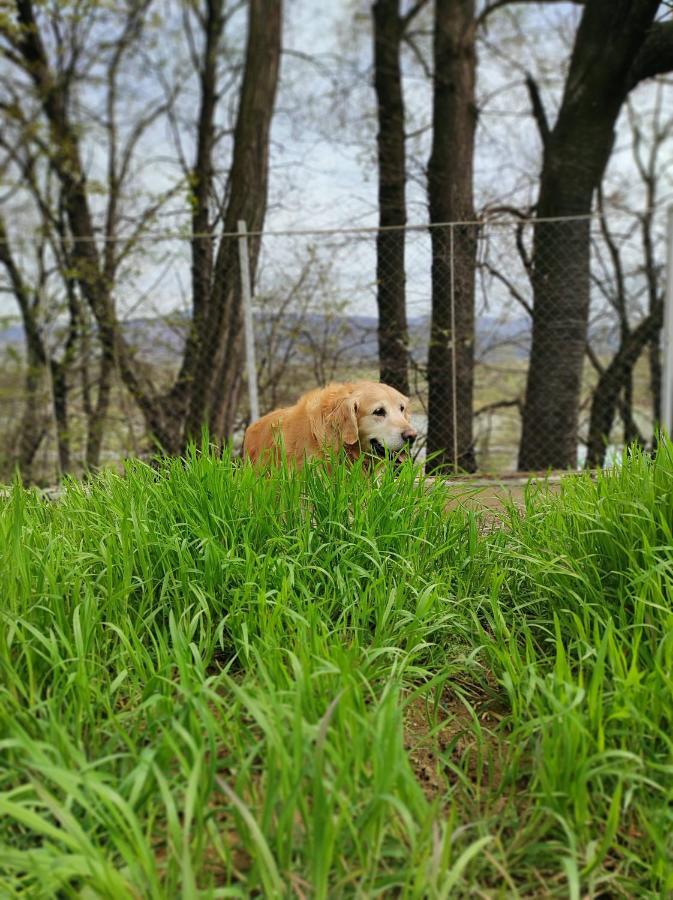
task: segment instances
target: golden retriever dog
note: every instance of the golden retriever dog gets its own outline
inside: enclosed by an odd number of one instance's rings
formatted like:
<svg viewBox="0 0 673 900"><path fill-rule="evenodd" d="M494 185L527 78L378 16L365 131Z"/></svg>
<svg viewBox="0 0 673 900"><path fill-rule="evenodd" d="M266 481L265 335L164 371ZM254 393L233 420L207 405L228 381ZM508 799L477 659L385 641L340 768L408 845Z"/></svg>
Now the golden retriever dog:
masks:
<svg viewBox="0 0 673 900"><path fill-rule="evenodd" d="M390 456L398 459L413 442L417 435L409 420L409 399L395 389L385 384L368 381L333 383L305 394L293 406L274 410L250 425L244 434L243 455L254 462L279 461L283 450L289 460L301 465L305 458L317 456L344 448L348 457L354 459L363 454L383 458Z"/></svg>

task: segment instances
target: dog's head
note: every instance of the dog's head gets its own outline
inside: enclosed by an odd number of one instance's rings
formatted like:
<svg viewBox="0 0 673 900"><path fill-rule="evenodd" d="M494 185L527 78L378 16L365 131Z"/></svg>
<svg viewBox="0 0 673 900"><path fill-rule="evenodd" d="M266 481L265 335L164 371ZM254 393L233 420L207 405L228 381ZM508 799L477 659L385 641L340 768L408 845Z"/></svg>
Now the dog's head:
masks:
<svg viewBox="0 0 673 900"><path fill-rule="evenodd" d="M377 382L362 381L326 387L317 398L313 427L314 435L320 443L326 443L336 449L344 445L353 456L363 452L380 457L401 455L413 442L417 435L409 419L409 399L392 387Z"/></svg>

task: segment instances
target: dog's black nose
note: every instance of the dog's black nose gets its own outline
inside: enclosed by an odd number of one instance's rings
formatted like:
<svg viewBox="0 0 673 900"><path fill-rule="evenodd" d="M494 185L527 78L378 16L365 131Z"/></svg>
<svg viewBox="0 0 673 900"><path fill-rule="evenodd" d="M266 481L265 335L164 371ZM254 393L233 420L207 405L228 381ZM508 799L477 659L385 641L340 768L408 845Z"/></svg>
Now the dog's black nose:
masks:
<svg viewBox="0 0 673 900"><path fill-rule="evenodd" d="M417 436L417 431L410 429L402 432L402 438L407 444L412 445Z"/></svg>

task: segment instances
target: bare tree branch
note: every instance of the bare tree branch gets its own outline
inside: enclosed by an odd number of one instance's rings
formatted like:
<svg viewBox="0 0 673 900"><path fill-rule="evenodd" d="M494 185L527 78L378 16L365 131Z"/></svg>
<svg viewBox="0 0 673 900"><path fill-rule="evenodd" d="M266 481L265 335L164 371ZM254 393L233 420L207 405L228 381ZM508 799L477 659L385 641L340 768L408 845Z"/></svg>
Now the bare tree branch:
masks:
<svg viewBox="0 0 673 900"><path fill-rule="evenodd" d="M546 113L542 100L538 85L531 73L527 73L525 80L526 87L528 91L531 102L533 116L536 122L543 146L546 146L549 140L550 130Z"/></svg>
<svg viewBox="0 0 673 900"><path fill-rule="evenodd" d="M427 79L432 80L432 69L430 65L423 55L413 35L409 33L405 33L403 39L404 43L410 48L412 52Z"/></svg>
<svg viewBox="0 0 673 900"><path fill-rule="evenodd" d="M417 0L408 11L400 19L400 24L403 34L407 31L408 27L413 20L427 4L429 0Z"/></svg>
<svg viewBox="0 0 673 900"><path fill-rule="evenodd" d="M652 25L630 70L627 81L628 90L632 89L642 81L658 75L673 71L673 21L659 21Z"/></svg>
<svg viewBox="0 0 673 900"><path fill-rule="evenodd" d="M541 3L541 0L493 0L488 3L477 17L477 26L483 25L487 18L499 9L516 4L537 3ZM571 2L577 5L584 5L585 0L542 0L547 3L560 2Z"/></svg>
<svg viewBox="0 0 673 900"><path fill-rule="evenodd" d="M523 405L522 397L518 397L513 399L507 400L496 401L483 405L475 411L475 417L478 417L487 413L489 413L499 409L516 407L521 412Z"/></svg>
<svg viewBox="0 0 673 900"><path fill-rule="evenodd" d="M526 311L529 316L533 317L533 307L518 289L511 280L492 264L488 262L482 262L481 266L485 269L495 278L505 286L514 300Z"/></svg>

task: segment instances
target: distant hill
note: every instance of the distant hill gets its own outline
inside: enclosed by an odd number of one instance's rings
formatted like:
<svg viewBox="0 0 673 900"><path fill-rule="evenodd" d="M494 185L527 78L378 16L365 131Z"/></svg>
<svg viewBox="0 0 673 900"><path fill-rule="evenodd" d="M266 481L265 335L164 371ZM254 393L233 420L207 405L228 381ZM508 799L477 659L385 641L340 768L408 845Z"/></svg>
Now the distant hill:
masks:
<svg viewBox="0 0 673 900"><path fill-rule="evenodd" d="M343 361L374 361L377 356L377 318L369 316L328 317L311 313L301 320L296 316L285 316L278 345L280 353L286 348L290 333L298 330L310 334L314 340L321 340L326 334L330 341L340 341L344 343ZM167 362L181 353L188 325L187 319L179 316L165 317L141 317L130 319L123 324L123 331L127 341L148 361ZM520 359L528 357L531 331L529 318L523 315L509 318L489 315L477 317L476 326L476 350L479 358L490 352L505 352ZM424 355L429 340L430 322L429 316L410 318L409 329L411 347L420 355ZM19 352L23 345L23 330L20 324L13 323L0 329L0 353L12 347ZM615 350L617 340L610 334L596 329L592 338L598 353ZM261 345L271 322L258 314L256 318L257 343Z"/></svg>
<svg viewBox="0 0 673 900"><path fill-rule="evenodd" d="M24 335L22 326L17 324L12 324L4 328L0 327L0 350L9 347L15 347L19 348L23 343Z"/></svg>

